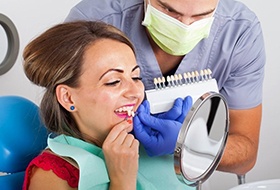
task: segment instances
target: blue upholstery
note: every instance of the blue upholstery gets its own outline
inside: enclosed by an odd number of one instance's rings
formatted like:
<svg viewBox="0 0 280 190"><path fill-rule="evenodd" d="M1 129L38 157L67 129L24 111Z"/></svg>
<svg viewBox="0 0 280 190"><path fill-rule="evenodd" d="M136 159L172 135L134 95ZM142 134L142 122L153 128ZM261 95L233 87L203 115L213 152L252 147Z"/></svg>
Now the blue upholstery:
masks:
<svg viewBox="0 0 280 190"><path fill-rule="evenodd" d="M38 106L29 100L22 97L16 96L0 96L0 172L9 174L7 175L0 176L0 186L2 190L8 190L19 189L22 185L25 170L30 161L43 150L46 146L46 144L48 133L41 120Z"/></svg>
<svg viewBox="0 0 280 190"><path fill-rule="evenodd" d="M8 175L0 176L0 186L1 190L21 190L23 185L24 177L25 172L23 170L22 172L18 172Z"/></svg>

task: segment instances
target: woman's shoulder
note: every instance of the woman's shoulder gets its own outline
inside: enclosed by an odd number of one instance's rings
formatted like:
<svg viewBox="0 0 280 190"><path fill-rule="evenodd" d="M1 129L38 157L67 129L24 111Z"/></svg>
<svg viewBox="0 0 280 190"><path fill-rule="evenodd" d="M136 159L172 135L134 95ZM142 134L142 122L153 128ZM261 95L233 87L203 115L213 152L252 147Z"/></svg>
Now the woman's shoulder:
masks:
<svg viewBox="0 0 280 190"><path fill-rule="evenodd" d="M24 189L28 189L25 187L28 187L31 179L34 175L37 172L45 175L49 175L48 173L52 172L56 176L61 179L67 181L68 185L73 188L78 187L79 177L79 170L75 164L75 163L70 160L66 158L61 157L55 154L48 150L45 150L31 161L26 170L24 184Z"/></svg>

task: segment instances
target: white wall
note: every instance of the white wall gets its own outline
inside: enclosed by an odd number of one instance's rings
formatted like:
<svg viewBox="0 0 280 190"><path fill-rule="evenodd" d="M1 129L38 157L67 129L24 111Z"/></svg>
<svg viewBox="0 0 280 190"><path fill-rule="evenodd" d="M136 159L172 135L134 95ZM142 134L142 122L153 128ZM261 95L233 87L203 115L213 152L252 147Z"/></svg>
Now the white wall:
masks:
<svg viewBox="0 0 280 190"><path fill-rule="evenodd" d="M280 9L276 0L241 0L256 12L262 24L265 39L267 55L266 75L264 85L263 117L260 141L260 146L257 164L254 169L247 174L246 178L247 182L276 178L280 178L280 127L278 117L280 118L280 101L278 97L280 90L278 86L280 66L279 62L280 58L280 40L278 37L280 33L279 20L278 21ZM49 0L45 1L31 0L0 0L0 12L9 17L15 24L19 32L20 38L20 53L17 61L13 68L6 74L0 76L0 95L19 95L28 98L38 104L42 93L40 89L29 83L22 70L21 60L21 56L23 48L33 37L39 34L52 25L63 21L70 8L80 0ZM217 172L216 171L209 181L210 190L224 190L237 185L236 175Z"/></svg>
<svg viewBox="0 0 280 190"><path fill-rule="evenodd" d="M63 22L71 7L72 7L81 0L48 0L44 1L40 0L0 0L0 13L1 13L9 17L14 23L19 33L20 41L20 46L19 55L17 61L13 67L5 74L0 76L0 95L10 95L10 94L23 96L32 100L36 103L39 104L41 97L41 89L31 84L25 76L22 69L22 53L23 49L31 39L38 35L53 25L58 23ZM2 42L0 40L0 47Z"/></svg>

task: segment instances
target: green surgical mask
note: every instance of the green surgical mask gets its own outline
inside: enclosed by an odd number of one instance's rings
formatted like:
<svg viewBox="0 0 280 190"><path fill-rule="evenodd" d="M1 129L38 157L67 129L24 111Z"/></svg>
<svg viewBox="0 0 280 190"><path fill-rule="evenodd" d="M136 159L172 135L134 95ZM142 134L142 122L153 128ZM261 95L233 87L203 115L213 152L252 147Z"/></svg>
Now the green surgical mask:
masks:
<svg viewBox="0 0 280 190"><path fill-rule="evenodd" d="M188 53L203 39L208 37L210 32L211 27L214 19L214 17L205 18L195 22L190 25L186 25L174 18L170 16L165 14L148 4L144 19L142 25L146 26L152 38L159 47L166 52L172 55L180 56Z"/></svg>

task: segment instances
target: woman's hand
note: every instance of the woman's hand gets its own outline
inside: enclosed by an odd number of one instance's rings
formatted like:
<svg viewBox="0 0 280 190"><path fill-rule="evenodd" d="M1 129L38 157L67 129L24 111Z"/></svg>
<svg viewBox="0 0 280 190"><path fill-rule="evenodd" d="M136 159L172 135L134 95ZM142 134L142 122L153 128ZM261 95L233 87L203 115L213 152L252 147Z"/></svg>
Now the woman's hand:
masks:
<svg viewBox="0 0 280 190"><path fill-rule="evenodd" d="M132 130L132 120L133 119L129 118L123 121L115 126L110 132L104 142L102 146L109 175L110 179L110 189L120 189L124 190L127 189L131 190L136 189L136 184L138 168L139 148L139 143L137 139L135 139L133 135L128 133Z"/></svg>

